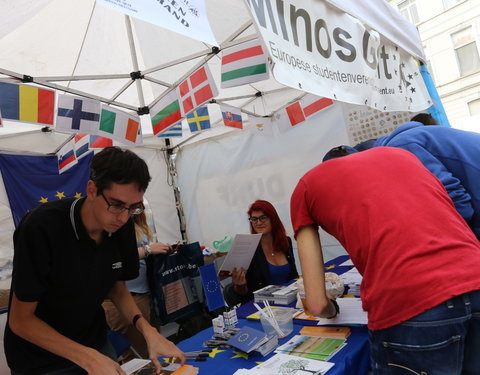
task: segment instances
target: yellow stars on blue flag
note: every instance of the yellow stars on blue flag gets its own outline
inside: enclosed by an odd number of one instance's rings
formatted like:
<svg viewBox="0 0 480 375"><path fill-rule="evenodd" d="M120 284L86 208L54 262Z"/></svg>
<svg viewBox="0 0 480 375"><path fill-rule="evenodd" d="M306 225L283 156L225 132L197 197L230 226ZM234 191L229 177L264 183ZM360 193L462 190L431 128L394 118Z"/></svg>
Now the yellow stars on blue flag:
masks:
<svg viewBox="0 0 480 375"><path fill-rule="evenodd" d="M221 350L217 348L213 348L209 354L209 357L214 358L215 358L215 356L219 353L223 352L226 350Z"/></svg>
<svg viewBox="0 0 480 375"><path fill-rule="evenodd" d="M58 200L60 200L67 197L65 194L65 192L60 192L58 190L54 196L58 198ZM40 199L37 201L40 203L45 203L49 202L49 198L46 196L40 196ZM83 195L82 192L75 192L75 195L74 193L73 198L82 198Z"/></svg>
<svg viewBox="0 0 480 375"><path fill-rule="evenodd" d="M247 360L248 360L249 356L248 353L247 353L240 351L233 351L233 352L235 355L229 359L238 358L243 358Z"/></svg>

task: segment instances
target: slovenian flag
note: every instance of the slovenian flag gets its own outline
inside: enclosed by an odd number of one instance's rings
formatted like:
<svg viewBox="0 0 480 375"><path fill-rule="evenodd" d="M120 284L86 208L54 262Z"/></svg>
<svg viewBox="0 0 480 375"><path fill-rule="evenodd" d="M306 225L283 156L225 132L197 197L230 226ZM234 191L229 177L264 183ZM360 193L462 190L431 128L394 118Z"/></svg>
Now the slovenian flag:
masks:
<svg viewBox="0 0 480 375"><path fill-rule="evenodd" d="M103 104L101 110L101 114L98 135L100 135L120 142L127 145L138 145L142 143L140 120L137 115L133 115L117 109L115 109Z"/></svg>
<svg viewBox="0 0 480 375"><path fill-rule="evenodd" d="M152 124L153 134L156 135L167 129L174 124L181 120L182 116L180 108L180 103L176 91L172 91L165 96L157 103L152 107L150 111Z"/></svg>
<svg viewBox="0 0 480 375"><path fill-rule="evenodd" d="M3 118L5 119L36 123L48 125L53 125L54 119L55 91L48 90L26 85L21 85L10 83L0 82L0 108Z"/></svg>
<svg viewBox="0 0 480 375"><path fill-rule="evenodd" d="M241 110L238 108L233 107L222 104L220 106L224 123L225 126L234 127L234 128L243 129L243 123Z"/></svg>
<svg viewBox="0 0 480 375"><path fill-rule="evenodd" d="M58 168L60 174L66 171L78 163L75 155L74 146L74 141L70 140L59 150L57 154L58 162Z"/></svg>
<svg viewBox="0 0 480 375"><path fill-rule="evenodd" d="M259 81L265 80L269 78L269 72L267 68L267 57L264 52L259 40L252 40L223 50L221 73L221 87L224 88L239 86Z"/></svg>

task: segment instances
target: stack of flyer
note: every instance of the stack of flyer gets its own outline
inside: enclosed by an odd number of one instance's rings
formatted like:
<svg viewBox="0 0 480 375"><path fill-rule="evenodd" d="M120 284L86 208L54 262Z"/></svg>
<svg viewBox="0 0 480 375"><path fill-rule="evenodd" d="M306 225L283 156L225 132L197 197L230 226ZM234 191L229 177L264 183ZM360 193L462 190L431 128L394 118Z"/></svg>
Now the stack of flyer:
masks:
<svg viewBox="0 0 480 375"><path fill-rule="evenodd" d="M288 305L296 300L297 292L297 287L293 285L284 286L274 285L269 285L252 293L254 294L254 301L258 303L266 300L274 304L283 305Z"/></svg>
<svg viewBox="0 0 480 375"><path fill-rule="evenodd" d="M124 364L121 367L124 372L128 375L132 374L135 375L151 375L157 373L153 364L150 360L140 359L134 359ZM182 365L178 363L171 363L161 362L162 367L161 372L162 375L194 375L198 374L199 368L189 365Z"/></svg>
<svg viewBox="0 0 480 375"><path fill-rule="evenodd" d="M234 375L271 375L286 374L293 375L316 374L325 374L328 370L334 366L334 363L321 361L284 354L275 354L273 357L249 370L245 369L240 369L235 372Z"/></svg>
<svg viewBox="0 0 480 375"><path fill-rule="evenodd" d="M228 344L246 353L251 353L249 352L255 351L259 352L263 357L273 351L278 345L278 339L276 335L269 336L262 331L257 330L247 326L245 326L237 333L227 341Z"/></svg>
<svg viewBox="0 0 480 375"><path fill-rule="evenodd" d="M339 338L313 337L311 336L295 335L286 343L278 347L275 351L276 353L280 353L312 359L323 361L327 361L346 345L346 340Z"/></svg>

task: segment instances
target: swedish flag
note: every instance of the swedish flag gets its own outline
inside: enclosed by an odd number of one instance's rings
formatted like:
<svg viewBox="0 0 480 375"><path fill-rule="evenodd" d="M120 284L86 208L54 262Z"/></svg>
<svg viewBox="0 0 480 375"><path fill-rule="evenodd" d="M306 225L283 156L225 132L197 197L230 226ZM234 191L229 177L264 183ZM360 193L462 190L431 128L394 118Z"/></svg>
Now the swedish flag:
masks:
<svg viewBox="0 0 480 375"><path fill-rule="evenodd" d="M200 107L188 114L187 113L187 118L188 124L192 133L198 132L207 129L211 129L210 119L207 106L203 106L205 107Z"/></svg>

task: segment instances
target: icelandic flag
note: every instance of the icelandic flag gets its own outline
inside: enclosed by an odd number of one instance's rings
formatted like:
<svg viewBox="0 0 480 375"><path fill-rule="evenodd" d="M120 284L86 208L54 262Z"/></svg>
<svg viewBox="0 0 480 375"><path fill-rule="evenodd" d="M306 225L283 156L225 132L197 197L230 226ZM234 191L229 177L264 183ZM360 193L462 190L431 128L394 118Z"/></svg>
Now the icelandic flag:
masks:
<svg viewBox="0 0 480 375"><path fill-rule="evenodd" d="M150 111L152 124L153 134L156 135L167 129L174 124L181 120L182 118L179 101L176 91L172 91L165 96L157 103L152 107Z"/></svg>
<svg viewBox="0 0 480 375"><path fill-rule="evenodd" d="M85 156L91 151L89 148L90 136L87 134L76 134L74 138L74 142L75 142L74 146L75 154L77 160Z"/></svg>
<svg viewBox="0 0 480 375"><path fill-rule="evenodd" d="M103 104L101 110L99 129L97 134L117 141L130 146L142 144L141 128L139 116L130 114Z"/></svg>
<svg viewBox="0 0 480 375"><path fill-rule="evenodd" d="M69 197L74 197L76 198L84 196L86 191L86 185L89 179L90 173L89 165L93 153L90 154L78 161L78 163L62 174L58 174L58 160L56 155L42 156L16 155L0 154L0 169L12 213L14 223L16 227L21 219L28 211L33 209L44 203Z"/></svg>
<svg viewBox="0 0 480 375"><path fill-rule="evenodd" d="M90 139L89 144L90 142L90 148L103 148L113 146L113 141L109 138L104 137L96 135L90 135Z"/></svg>
<svg viewBox="0 0 480 375"><path fill-rule="evenodd" d="M209 311L215 310L226 305L225 302L219 278L215 268L215 263L211 263L199 267L203 287L206 298L207 304Z"/></svg>
<svg viewBox="0 0 480 375"><path fill-rule="evenodd" d="M241 110L238 108L233 107L221 104L220 106L224 123L225 126L234 127L234 128L243 129L243 123Z"/></svg>
<svg viewBox="0 0 480 375"><path fill-rule="evenodd" d="M58 109L57 113L56 130L78 133L98 134L100 115L100 102L93 100L70 95L60 94L58 98Z"/></svg>
<svg viewBox="0 0 480 375"><path fill-rule="evenodd" d="M72 167L77 164L77 161L74 148L74 140L70 140L65 144L64 144L57 154L58 160L58 167L59 173L63 173Z"/></svg>
<svg viewBox="0 0 480 375"><path fill-rule="evenodd" d="M211 73L207 65L204 65L193 73L186 79L178 85L177 90L178 97L180 98L180 109L183 116L210 100L219 94Z"/></svg>
<svg viewBox="0 0 480 375"><path fill-rule="evenodd" d="M210 119L207 106L203 107L200 107L187 115L187 121L189 126L192 133L194 133L208 129L210 129L211 125L210 123Z"/></svg>
<svg viewBox="0 0 480 375"><path fill-rule="evenodd" d="M182 122L178 122L180 123L175 124L158 134L157 133L157 137L162 138L178 137L182 137Z"/></svg>

